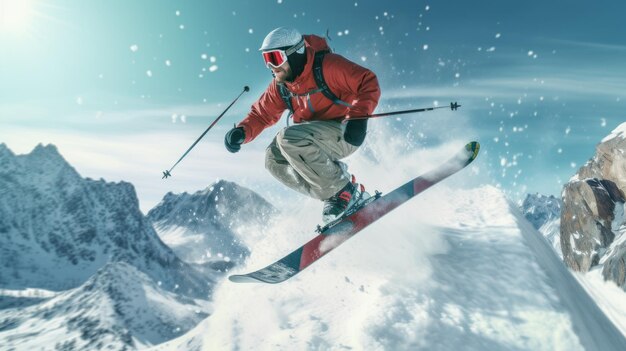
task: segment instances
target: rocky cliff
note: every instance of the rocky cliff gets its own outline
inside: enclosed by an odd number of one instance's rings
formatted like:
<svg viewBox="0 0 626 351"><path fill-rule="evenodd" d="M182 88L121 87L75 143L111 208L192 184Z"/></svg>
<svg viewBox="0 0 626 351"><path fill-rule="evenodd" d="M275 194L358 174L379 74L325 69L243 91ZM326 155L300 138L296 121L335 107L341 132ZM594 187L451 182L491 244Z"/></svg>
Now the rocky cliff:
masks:
<svg viewBox="0 0 626 351"><path fill-rule="evenodd" d="M561 215L561 224L560 235L561 247L566 264L574 270L585 272L597 265L602 265L604 278L615 281L618 285L626 289L626 228L624 218L624 208L626 188L626 122L617 128L597 146L596 153L570 180L564 187L562 194L563 208Z"/></svg>

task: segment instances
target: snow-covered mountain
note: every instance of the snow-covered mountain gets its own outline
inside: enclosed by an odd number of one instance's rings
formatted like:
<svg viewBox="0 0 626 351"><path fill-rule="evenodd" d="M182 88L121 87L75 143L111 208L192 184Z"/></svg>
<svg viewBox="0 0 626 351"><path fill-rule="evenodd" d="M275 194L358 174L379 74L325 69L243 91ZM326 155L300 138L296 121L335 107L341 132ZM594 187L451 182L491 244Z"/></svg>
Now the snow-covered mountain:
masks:
<svg viewBox="0 0 626 351"><path fill-rule="evenodd" d="M279 285L220 283L214 294L215 309L212 315L186 335L158 346L154 350L270 349L275 350L319 349L411 350L626 350L626 318L614 320L622 329L621 333L582 288L556 255L547 242L497 188L484 186L471 190L450 189L442 184L404 205L369 227L293 279ZM268 237L259 237L241 272L262 267L311 238L310 231L293 231L293 227L312 216L314 203L304 203L301 210L277 223Z"/></svg>
<svg viewBox="0 0 626 351"><path fill-rule="evenodd" d="M22 309L12 309L0 311L0 349L35 350L45 349L76 350L130 350L158 344L185 333L207 316L208 304L205 300L193 300L162 289L160 282L156 282L129 264L121 262L114 262L106 265L79 287L62 293L46 302Z"/></svg>
<svg viewBox="0 0 626 351"><path fill-rule="evenodd" d="M16 289L37 288L58 291L78 287L108 262L127 262L156 281L161 281L163 289L196 297L206 297L211 290L212 280L179 259L159 238L149 222L140 211L136 194L132 185L124 182L114 183L84 179L64 160L55 147L38 145L30 154L15 156L4 144L0 144L0 236L0 289Z"/></svg>
<svg viewBox="0 0 626 351"><path fill-rule="evenodd" d="M209 296L216 281L223 275L209 269L201 271L179 259L174 252L161 241L150 223L140 211L133 186L128 183L110 183L82 178L62 157L54 146L37 146L30 154L15 156L4 144L0 144L0 277L0 349L23 350L57 349L70 350L97 350L101 349L130 350L158 344L185 333L210 313Z"/></svg>
<svg viewBox="0 0 626 351"><path fill-rule="evenodd" d="M168 193L156 207L149 211L147 217L153 224L161 239L174 250L177 255L187 262L192 263L229 267L242 262L244 258L248 256L249 251L245 244L239 239L239 235L245 235L250 231L260 231L264 229L272 218L277 214L277 210L268 202L252 191L231 182L220 180L203 190L192 194L185 193L179 194Z"/></svg>
<svg viewBox="0 0 626 351"><path fill-rule="evenodd" d="M522 203L520 209L525 217L533 226L536 229L545 236L561 259L563 256L561 251L560 236L560 226L561 206L562 208L561 200L551 195L548 196L536 193L538 194L528 194Z"/></svg>
<svg viewBox="0 0 626 351"><path fill-rule="evenodd" d="M81 179L65 161L46 165L53 172L47 175L30 163L28 156L15 156L6 149L0 153L0 160L13 168L0 183L0 229L1 250L24 260L21 250L44 258L31 261L32 272L24 276L25 266L8 266L22 275L1 275L0 290L13 296L49 269L36 264L43 262L65 270L77 282L78 270L93 267L78 253L91 249L102 266L71 290L54 292L49 283L36 285L39 304L0 310L0 348L20 350L90 350L103 349L126 350L149 348L160 350L268 349L275 350L318 349L453 350L626 350L626 314L611 306L620 300L607 298L597 291L604 313L559 260L545 239L499 189L487 185L471 190L446 187L464 179L458 176L422 194L375 223L293 279L279 285L259 284L234 284L217 274L214 281L194 279L199 274L159 240L150 222L140 214L131 185ZM168 195L151 214L155 225L189 231L221 226L217 236L248 251L235 259L247 258L232 270L248 271L270 263L311 238L314 226L319 220L319 202L308 199L281 216L272 207L231 183L220 182L197 194ZM403 169L397 168L392 178L369 174L382 180L378 186L389 188L404 182ZM193 284L204 284L207 289L213 288L211 306L206 300L194 299L196 291L188 291ZM95 227L92 240L82 241L75 228ZM225 201L240 196L260 206L249 208ZM119 230L134 240L118 245ZM440 159L446 148L433 151L432 159ZM162 254L176 265L160 265ZM35 150L59 153L49 145ZM45 232L44 219L57 231ZM234 219L246 217L251 222L237 223ZM75 201L79 202L73 211L66 210ZM3 256L2 264L15 262ZM234 209L251 212L229 214ZM67 248L72 256L56 247ZM239 194L228 194L234 188Z"/></svg>
<svg viewBox="0 0 626 351"><path fill-rule="evenodd" d="M577 271L586 272L596 267L601 267L604 278L613 281L626 291L626 220L624 208L626 201L626 123L623 123L597 145L595 154L565 185L562 192L563 204L560 231L561 243L564 259L568 266Z"/></svg>

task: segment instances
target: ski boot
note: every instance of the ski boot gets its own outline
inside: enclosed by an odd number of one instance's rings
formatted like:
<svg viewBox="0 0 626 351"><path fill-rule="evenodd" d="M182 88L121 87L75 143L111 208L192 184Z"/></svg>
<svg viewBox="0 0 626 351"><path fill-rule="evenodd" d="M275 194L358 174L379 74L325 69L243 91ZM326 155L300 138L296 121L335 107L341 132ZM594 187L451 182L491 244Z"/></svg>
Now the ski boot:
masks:
<svg viewBox="0 0 626 351"><path fill-rule="evenodd" d="M330 198L324 201L323 218L323 223L329 223L341 217L352 208L361 204L365 200L369 198L370 194L366 192L364 186L357 183L353 174L350 181L346 185L346 186Z"/></svg>

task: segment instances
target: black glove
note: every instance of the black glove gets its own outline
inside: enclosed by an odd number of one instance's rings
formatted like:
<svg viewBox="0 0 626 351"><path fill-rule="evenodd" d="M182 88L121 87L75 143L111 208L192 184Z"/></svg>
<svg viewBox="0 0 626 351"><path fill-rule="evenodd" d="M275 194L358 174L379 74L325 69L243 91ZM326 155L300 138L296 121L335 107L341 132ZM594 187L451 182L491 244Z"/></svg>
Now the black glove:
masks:
<svg viewBox="0 0 626 351"><path fill-rule="evenodd" d="M354 120L348 120L344 133L344 140L348 143L354 146L360 146L363 142L365 138L367 129L367 119L356 119Z"/></svg>
<svg viewBox="0 0 626 351"><path fill-rule="evenodd" d="M243 127L233 127L225 136L225 146L228 151L232 153L236 153L241 149L241 145L245 139L245 133Z"/></svg>

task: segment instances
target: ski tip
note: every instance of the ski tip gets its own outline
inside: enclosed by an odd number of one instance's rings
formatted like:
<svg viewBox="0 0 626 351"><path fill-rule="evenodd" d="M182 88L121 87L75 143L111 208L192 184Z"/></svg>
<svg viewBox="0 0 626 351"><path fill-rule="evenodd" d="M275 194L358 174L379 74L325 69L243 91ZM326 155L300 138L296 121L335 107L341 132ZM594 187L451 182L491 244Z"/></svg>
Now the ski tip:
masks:
<svg viewBox="0 0 626 351"><path fill-rule="evenodd" d="M478 155L480 149L480 145L477 141L473 141L465 145L466 150L471 153L470 157L470 161L473 161Z"/></svg>

